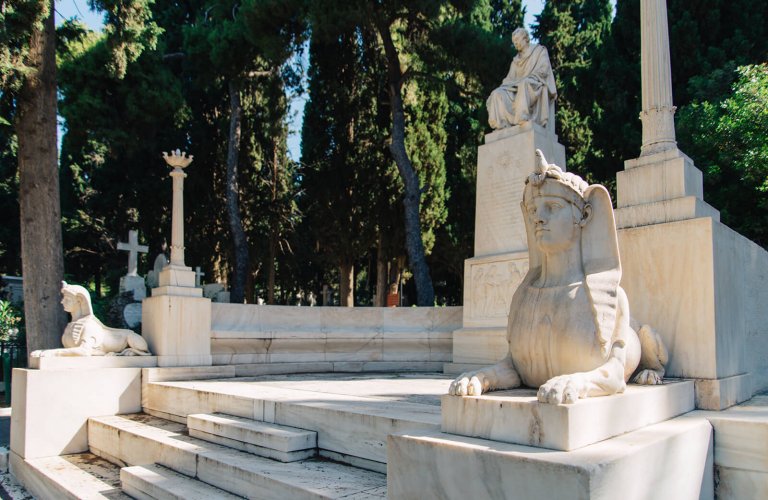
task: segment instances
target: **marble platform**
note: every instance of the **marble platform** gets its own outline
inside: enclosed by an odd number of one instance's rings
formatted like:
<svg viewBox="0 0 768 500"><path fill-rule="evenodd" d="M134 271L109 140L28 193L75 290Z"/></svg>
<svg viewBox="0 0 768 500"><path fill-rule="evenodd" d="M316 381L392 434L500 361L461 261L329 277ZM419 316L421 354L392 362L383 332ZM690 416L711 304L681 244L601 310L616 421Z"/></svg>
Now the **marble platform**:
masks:
<svg viewBox="0 0 768 500"><path fill-rule="evenodd" d="M690 381L667 383L660 386L639 386L630 384L623 394L582 399L573 404L542 404L537 401L535 389L523 389L493 392L479 397L462 397L446 395L442 396L442 432L557 450L567 451L576 449L679 416L694 409L694 383Z"/></svg>
<svg viewBox="0 0 768 500"><path fill-rule="evenodd" d="M683 416L569 452L550 450L443 433L392 435L388 442L388 499L422 500L507 499L529 500L552 499L629 500L689 500L714 498L714 485L712 461L712 428L706 419Z"/></svg>

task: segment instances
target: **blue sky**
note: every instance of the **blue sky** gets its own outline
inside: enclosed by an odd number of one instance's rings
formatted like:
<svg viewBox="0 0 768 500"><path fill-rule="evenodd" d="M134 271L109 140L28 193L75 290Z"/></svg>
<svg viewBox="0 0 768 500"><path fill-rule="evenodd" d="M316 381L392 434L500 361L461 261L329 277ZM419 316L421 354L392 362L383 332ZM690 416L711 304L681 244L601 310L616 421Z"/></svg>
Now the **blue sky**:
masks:
<svg viewBox="0 0 768 500"><path fill-rule="evenodd" d="M101 14L92 12L88 7L86 0L56 0L55 4L57 24L63 19L78 18L85 22L91 29L100 30L103 25L103 18ZM291 102L288 147L290 156L297 161L300 157L300 133L304 106L306 102L306 95L294 96ZM525 25L529 27L533 23L535 15L540 13L543 8L544 0L523 0L523 4L526 8ZM59 130L59 141L63 131Z"/></svg>

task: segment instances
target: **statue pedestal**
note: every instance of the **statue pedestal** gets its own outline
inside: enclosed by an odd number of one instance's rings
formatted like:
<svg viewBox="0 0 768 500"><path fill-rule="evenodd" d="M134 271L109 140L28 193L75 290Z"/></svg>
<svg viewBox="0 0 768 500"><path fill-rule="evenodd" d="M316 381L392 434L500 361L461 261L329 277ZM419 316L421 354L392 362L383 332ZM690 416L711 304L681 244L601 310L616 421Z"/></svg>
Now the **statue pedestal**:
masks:
<svg viewBox="0 0 768 500"><path fill-rule="evenodd" d="M573 450L682 415L694 409L694 382L670 382L659 386L639 386L630 384L624 393L607 396L582 399L573 404L547 404L538 402L535 389L519 389L493 392L478 397L442 396L441 404L442 432L509 443L565 451Z"/></svg>
<svg viewBox="0 0 768 500"><path fill-rule="evenodd" d="M149 344L150 350L157 357L158 367L186 366L212 366L211 347L211 300L202 296L202 289L194 287L195 272L189 268L169 265L159 274L159 287L152 290L152 296L143 300L142 311L142 334Z"/></svg>
<svg viewBox="0 0 768 500"><path fill-rule="evenodd" d="M768 298L768 252L719 222L719 212L703 201L702 174L688 157L676 149L625 161L625 170L617 174L617 207L616 216L623 271L622 285L632 306L632 316L640 322L650 324L662 337L670 353L670 359L665 371L668 377L696 378L696 408L719 410L749 399L754 391L768 388L768 371L761 360L768 356L768 311L764 306Z"/></svg>
<svg viewBox="0 0 768 500"><path fill-rule="evenodd" d="M549 161L558 165L565 165L565 151L555 135L539 125L530 122L523 125L502 129L486 135L486 143L478 148L474 257L466 260L464 273L463 328L454 332L453 362L445 366L445 372L454 373L495 363L507 354L506 328L509 305L514 292L528 270L527 238L520 205L525 179L535 169L535 150L540 148Z"/></svg>
<svg viewBox="0 0 768 500"><path fill-rule="evenodd" d="M568 499L612 500L617 499L714 499L712 427L706 419L683 416L653 425L569 452L551 450L436 432L430 433L416 431L390 435L387 440L387 493L389 498L414 498L413 492L427 492L426 497L454 500L473 498ZM592 426L604 425L604 421L593 421Z"/></svg>

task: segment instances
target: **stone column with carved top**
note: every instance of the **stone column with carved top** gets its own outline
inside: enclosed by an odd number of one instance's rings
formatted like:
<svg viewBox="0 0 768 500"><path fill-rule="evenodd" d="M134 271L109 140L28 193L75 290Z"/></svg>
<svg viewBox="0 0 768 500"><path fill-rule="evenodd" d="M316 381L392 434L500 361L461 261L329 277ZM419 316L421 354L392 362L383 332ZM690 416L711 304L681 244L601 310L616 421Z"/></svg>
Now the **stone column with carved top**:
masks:
<svg viewBox="0 0 768 500"><path fill-rule="evenodd" d="M667 376L696 379L696 407L707 409L721 409L750 398L753 388L768 387L768 376L753 377L762 372L750 358L759 358L748 351L759 351L764 358L766 349L747 348L747 340L756 329L748 325L768 325L768 312L759 298L767 294L763 271L768 262L768 253L720 223L718 211L704 201L702 173L676 145L666 0L641 0L642 141L639 157L625 161L625 169L617 173L617 203L616 218L623 271L622 286L633 305L633 316L638 322L650 324L662 337L670 352Z"/></svg>
<svg viewBox="0 0 768 500"><path fill-rule="evenodd" d="M193 158L178 150L163 154L164 161L172 168L170 175L173 180L173 191L171 241L171 258L169 264L164 267L159 276L159 286L152 289L152 297L144 300L142 310L143 335L147 340L153 353L158 355L158 366L189 366L212 365L210 346L211 326L211 301L203 296L201 288L196 287L196 273L185 264L184 247L183 183L186 175L183 170L191 164Z"/></svg>

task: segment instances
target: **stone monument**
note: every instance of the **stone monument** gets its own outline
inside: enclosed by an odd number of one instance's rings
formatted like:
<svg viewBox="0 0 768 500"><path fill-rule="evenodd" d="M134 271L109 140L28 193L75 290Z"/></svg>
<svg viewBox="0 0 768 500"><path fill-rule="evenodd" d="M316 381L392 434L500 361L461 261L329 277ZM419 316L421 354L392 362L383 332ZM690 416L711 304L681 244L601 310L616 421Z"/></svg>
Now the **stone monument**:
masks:
<svg viewBox="0 0 768 500"><path fill-rule="evenodd" d="M142 331L152 350L158 357L158 366L183 366L212 365L212 358L210 352L211 318L211 301L203 296L203 289L195 287L196 273L184 264L183 188L184 170L194 159L177 149L170 154L163 152L163 157L172 170L170 174L173 180L172 238L170 263L163 268L158 277L158 286L152 289L152 296L144 300L142 310Z"/></svg>
<svg viewBox="0 0 768 500"><path fill-rule="evenodd" d="M554 76L546 47L536 44L531 44L528 30L519 27L512 33L512 40L517 52L510 66L508 74L500 86L493 91L487 100L489 124L493 129L502 129L532 121L545 127L550 126L554 132L554 102L557 95Z"/></svg>
<svg viewBox="0 0 768 500"><path fill-rule="evenodd" d="M722 409L750 398L754 390L768 388L768 374L764 360L768 347L758 334L768 323L765 282L768 253L719 222L719 212L704 201L702 173L676 145L666 0L641 0L642 144L639 157L625 161L625 169L617 174L617 223L624 267L623 286L633 305L633 314L657 328L671 351L667 375L696 379L697 408Z"/></svg>
<svg viewBox="0 0 768 500"><path fill-rule="evenodd" d="M530 45L527 31L518 28L512 36L518 51L507 77L488 99L491 126L498 129L485 136L485 144L478 148L474 257L465 260L463 308L463 327L454 333L453 362L445 365L445 372L458 373L498 362L508 351L506 336L507 315L512 295L528 270L527 239L522 215L517 207L521 198L525 179L535 166L537 148L564 170L565 150L555 135L554 108L555 91L554 80L546 49L540 45ZM502 113L506 118L493 118Z"/></svg>
<svg viewBox="0 0 768 500"><path fill-rule="evenodd" d="M538 388L538 401L552 404L573 403L579 398L623 393L626 383L637 369L634 381L643 384L661 384L668 352L659 338L647 324L636 331L630 324L630 310L626 295L620 286L621 268L612 205L608 191L601 185L589 185L579 177L547 163L542 153L537 150L538 168L526 179L522 205L529 250L529 270L513 296L508 321L508 353L506 358L494 366L460 375L451 385L450 393L457 396L477 395L494 390L515 388L521 385Z"/></svg>
<svg viewBox="0 0 768 500"><path fill-rule="evenodd" d="M34 358L45 357L122 355L127 356L145 356L150 355L147 344L143 337L130 330L106 327L94 314L89 292L82 286L69 284L62 282L62 303L64 310L71 315L71 321L67 325L62 336L63 348L33 351L30 356Z"/></svg>
<svg viewBox="0 0 768 500"><path fill-rule="evenodd" d="M120 293L128 292L133 294L134 300L139 301L146 297L146 286L144 277L138 275L138 253L148 253L148 246L138 244L138 232L130 229L129 234L128 242L118 242L117 249L129 252L128 261L128 273L120 279Z"/></svg>

